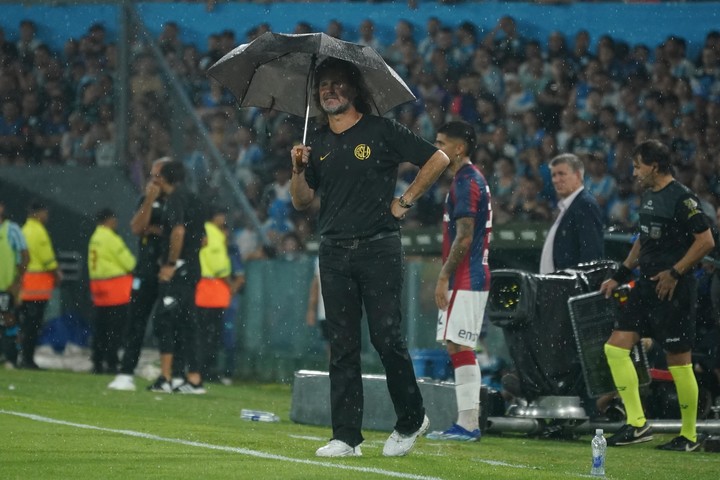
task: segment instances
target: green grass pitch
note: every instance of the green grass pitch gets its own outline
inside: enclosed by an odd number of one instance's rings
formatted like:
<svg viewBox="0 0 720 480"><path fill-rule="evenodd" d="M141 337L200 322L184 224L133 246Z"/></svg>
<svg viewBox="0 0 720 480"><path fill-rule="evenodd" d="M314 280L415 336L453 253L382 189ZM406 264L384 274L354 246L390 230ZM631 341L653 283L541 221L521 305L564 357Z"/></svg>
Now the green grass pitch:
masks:
<svg viewBox="0 0 720 480"><path fill-rule="evenodd" d="M143 390L147 382L138 379L138 392L118 392L105 389L112 377L57 371L0 370L0 430L3 440L0 450L0 478L7 479L269 479L557 479L590 478L590 436L574 441L533 440L522 435L487 435L478 443L466 444L433 442L422 438L407 458L383 458L381 451L387 432L366 431L362 458L320 459L313 454L330 436L330 428L299 425L290 421L291 387L287 385L236 384L232 386L210 385L207 396L160 395ZM654 442L607 451L607 479L720 479L720 457L711 453L680 453L655 451L654 446L669 439L671 435L656 435ZM282 417L279 423L247 422L240 418L241 408L270 410ZM446 427L431 424L431 430Z"/></svg>

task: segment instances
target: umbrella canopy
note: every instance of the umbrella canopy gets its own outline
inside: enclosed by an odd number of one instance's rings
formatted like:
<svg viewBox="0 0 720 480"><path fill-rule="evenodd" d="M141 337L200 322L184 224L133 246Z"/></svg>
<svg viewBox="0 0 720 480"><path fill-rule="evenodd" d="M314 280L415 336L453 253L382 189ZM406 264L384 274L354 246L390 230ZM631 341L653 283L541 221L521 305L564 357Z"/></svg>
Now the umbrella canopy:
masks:
<svg viewBox="0 0 720 480"><path fill-rule="evenodd" d="M299 116L315 116L320 113L312 100L310 89L315 66L326 58L332 57L351 62L360 69L372 95L370 102L374 113L381 115L401 104L415 100L415 97L405 83L393 69L387 65L380 55L370 47L340 40L322 33L298 34L283 34L266 32L251 42L235 48L209 68L208 74L219 82L233 94L241 107L257 107L274 109Z"/></svg>

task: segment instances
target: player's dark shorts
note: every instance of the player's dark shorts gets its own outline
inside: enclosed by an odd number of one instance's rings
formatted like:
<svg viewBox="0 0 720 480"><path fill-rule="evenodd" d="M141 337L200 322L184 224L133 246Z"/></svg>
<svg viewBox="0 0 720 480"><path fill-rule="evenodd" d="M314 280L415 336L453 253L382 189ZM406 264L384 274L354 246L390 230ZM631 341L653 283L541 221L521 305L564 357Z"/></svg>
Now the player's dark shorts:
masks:
<svg viewBox="0 0 720 480"><path fill-rule="evenodd" d="M691 350L694 344L695 338L696 305L697 299L697 280L691 275L686 275L679 280L673 294L672 300L659 300L655 289L658 282L651 281L644 277L639 280L631 291L627 302L621 311L621 315L615 326L617 330L637 332L643 337L651 337L660 343L665 351L672 353L682 353Z"/></svg>

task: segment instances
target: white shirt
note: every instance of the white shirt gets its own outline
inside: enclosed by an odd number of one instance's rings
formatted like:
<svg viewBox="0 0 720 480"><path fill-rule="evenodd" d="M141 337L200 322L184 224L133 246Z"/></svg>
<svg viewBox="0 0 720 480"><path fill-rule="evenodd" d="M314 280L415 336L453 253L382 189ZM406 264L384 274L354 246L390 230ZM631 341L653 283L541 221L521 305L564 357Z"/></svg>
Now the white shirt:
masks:
<svg viewBox="0 0 720 480"><path fill-rule="evenodd" d="M567 197L558 201L559 214L548 232L542 251L541 256L539 272L541 274L547 274L556 271L554 263L554 254L553 250L554 240L560 222L564 214L571 204L584 188L583 185Z"/></svg>

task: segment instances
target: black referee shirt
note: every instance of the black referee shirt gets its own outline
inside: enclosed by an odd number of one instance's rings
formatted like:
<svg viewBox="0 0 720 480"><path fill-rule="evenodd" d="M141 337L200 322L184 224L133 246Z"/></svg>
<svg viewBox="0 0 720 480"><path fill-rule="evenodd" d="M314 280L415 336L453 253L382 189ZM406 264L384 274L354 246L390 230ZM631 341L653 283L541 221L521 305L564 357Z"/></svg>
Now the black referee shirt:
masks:
<svg viewBox="0 0 720 480"><path fill-rule="evenodd" d="M407 161L421 167L437 151L436 147L414 134L407 128L393 120L372 115L364 115L357 124L340 134L333 133L328 126L324 126L314 133L309 143L312 149L310 160L306 172L307 183L321 198L318 227L319 233L326 238L341 239L369 237L381 232L399 230L399 223L391 214L390 207L395 191L399 164Z"/></svg>
<svg viewBox="0 0 720 480"><path fill-rule="evenodd" d="M640 248L640 267L644 276L652 276L661 271L669 269L680 259L684 256L694 241L694 234L703 232L709 228L708 221L699 206L698 199L692 191L675 180L658 192L647 190L642 195L639 219L641 250Z"/></svg>

